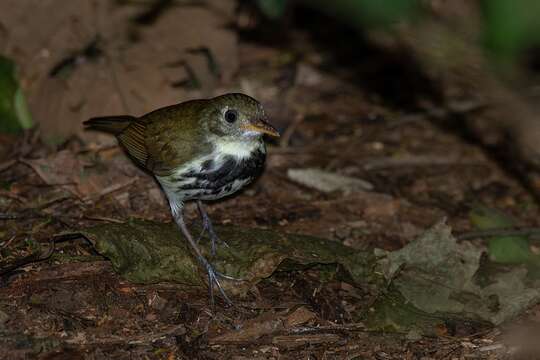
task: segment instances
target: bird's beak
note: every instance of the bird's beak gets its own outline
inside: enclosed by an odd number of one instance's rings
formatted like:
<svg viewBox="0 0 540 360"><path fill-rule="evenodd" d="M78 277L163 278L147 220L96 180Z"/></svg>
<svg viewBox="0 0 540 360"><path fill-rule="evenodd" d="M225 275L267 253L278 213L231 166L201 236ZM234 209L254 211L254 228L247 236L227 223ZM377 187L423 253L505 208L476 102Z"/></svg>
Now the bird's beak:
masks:
<svg viewBox="0 0 540 360"><path fill-rule="evenodd" d="M249 131L253 131L266 134L273 137L280 137L280 135L278 131L271 125L265 121L260 119L255 119L257 120L251 120L249 123L242 126L243 129Z"/></svg>

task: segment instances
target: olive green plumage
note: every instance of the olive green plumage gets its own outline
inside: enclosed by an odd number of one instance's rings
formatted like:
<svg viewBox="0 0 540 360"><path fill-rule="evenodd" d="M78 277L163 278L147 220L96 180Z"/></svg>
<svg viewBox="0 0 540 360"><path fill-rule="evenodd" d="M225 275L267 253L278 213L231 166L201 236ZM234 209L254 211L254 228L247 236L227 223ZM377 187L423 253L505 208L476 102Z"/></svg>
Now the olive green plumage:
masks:
<svg viewBox="0 0 540 360"><path fill-rule="evenodd" d="M202 205L202 201L215 200L233 194L248 184L262 173L266 156L263 134L279 136L278 132L264 120L264 113L262 107L255 99L243 94L227 94L210 99L193 100L159 109L140 117L126 116L117 116L93 118L83 123L90 129L108 132L114 134L131 158L139 165L154 174L167 196L173 217L208 276L210 296L213 302L212 290L214 285L218 288L226 301L230 301L220 284L219 279L232 279L215 269L202 253L188 230L183 218L182 209L185 201L196 200L203 222L203 229L208 233L212 243L212 254L215 254L216 242L219 240L213 229L211 222Z"/></svg>
<svg viewBox="0 0 540 360"><path fill-rule="evenodd" d="M222 126L222 117L224 110L230 108L239 109L243 123L252 122L261 127L262 131L274 135L278 134L262 120L264 114L259 103L252 98L242 94L228 94L209 99L193 100L158 109L140 117L124 116L98 117L84 122L87 128L113 133L132 158L142 167L159 176L168 176L176 169L200 154L211 151L212 141L215 137L235 137L237 133Z"/></svg>

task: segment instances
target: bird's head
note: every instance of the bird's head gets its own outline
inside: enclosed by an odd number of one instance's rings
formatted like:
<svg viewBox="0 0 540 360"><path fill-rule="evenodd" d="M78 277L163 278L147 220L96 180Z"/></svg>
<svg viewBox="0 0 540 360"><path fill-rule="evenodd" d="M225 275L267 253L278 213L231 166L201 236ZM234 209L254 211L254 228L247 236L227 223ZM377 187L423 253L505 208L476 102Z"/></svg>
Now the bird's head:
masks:
<svg viewBox="0 0 540 360"><path fill-rule="evenodd" d="M206 113L204 117L208 122L208 130L216 136L228 138L232 140L244 141L249 140L257 140L264 134L275 137L279 137L279 133L273 126L266 122L263 109L260 103L251 97L240 93L232 93L219 96L208 100L208 105L205 109Z"/></svg>

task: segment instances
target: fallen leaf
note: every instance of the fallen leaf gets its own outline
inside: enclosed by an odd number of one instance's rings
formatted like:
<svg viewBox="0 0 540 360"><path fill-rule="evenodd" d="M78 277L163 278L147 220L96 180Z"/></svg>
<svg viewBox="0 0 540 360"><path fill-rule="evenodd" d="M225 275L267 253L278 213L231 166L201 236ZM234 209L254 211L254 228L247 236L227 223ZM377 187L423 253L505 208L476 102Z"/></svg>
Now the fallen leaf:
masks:
<svg viewBox="0 0 540 360"><path fill-rule="evenodd" d="M304 324L315 318L317 316L311 311L303 306L301 306L293 311L289 314L287 316L284 321L285 327L293 327Z"/></svg>
<svg viewBox="0 0 540 360"><path fill-rule="evenodd" d="M341 262L354 279L366 283L379 281L380 276L369 272L367 264L374 260L372 254L354 251L336 242L310 236L280 233L276 231L226 226L215 227L221 239L228 243L229 247L220 248L214 263L218 270L228 275L245 280L241 282L223 281L223 287L234 293L244 292L257 282L272 275L278 269L299 269L318 264L334 265ZM205 282L196 259L192 255L189 247L175 224L163 224L149 221L131 220L123 224L105 224L81 230L80 233L91 241L98 252L110 259L115 270L131 281L138 283L153 283L163 281L168 281L201 286ZM208 254L207 241L202 240L203 253ZM191 232L198 234L201 228L193 227Z"/></svg>
<svg viewBox="0 0 540 360"><path fill-rule="evenodd" d="M328 193L336 191L342 191L346 194L361 191L368 191L373 189L373 185L364 180L322 170L313 168L308 168L304 169L288 169L287 175L291 180L300 184L317 190L323 192Z"/></svg>
<svg viewBox="0 0 540 360"><path fill-rule="evenodd" d="M240 329L238 330L226 332L227 333L209 339L209 344L238 343L252 341L257 339L263 336L271 334L283 329L283 322L281 316L272 312L267 312L255 318L248 320L242 324Z"/></svg>
<svg viewBox="0 0 540 360"><path fill-rule="evenodd" d="M65 150L53 154L45 158L24 160L25 164L31 167L46 184L54 186L61 186L75 195L81 197L81 194L77 191L78 180L80 175L83 171L83 165L79 159L70 150Z"/></svg>
<svg viewBox="0 0 540 360"><path fill-rule="evenodd" d="M9 59L0 55L0 119L3 119L0 123L0 132L10 132L15 133L28 128L32 127L32 120L22 90L19 85L15 63Z"/></svg>
<svg viewBox="0 0 540 360"><path fill-rule="evenodd" d="M347 274L347 281L368 291L374 299L370 307L360 306L353 316L373 330L408 332L412 330L422 334L435 335L452 323L469 324L475 329L500 324L518 315L531 305L540 300L540 284L527 269L519 266L499 268L492 266L481 265L480 258L483 250L468 242L457 243L449 227L441 221L402 249L392 252L375 249L367 251L354 250L336 242L309 236L281 233L275 231L226 226L217 227L217 232L231 247L221 247L212 262L218 270L228 275L245 280L240 282L222 281L223 288L234 294L244 293L253 285L277 271L303 270L316 265L330 265L333 269L340 263ZM110 259L115 270L130 281L138 283L173 282L194 285L204 285L204 274L175 225L136 220L131 220L124 224L110 223L84 229L79 232L91 241L98 252ZM283 326L294 326L308 321L313 315L306 309L298 310L287 317L276 318L272 315L261 324L246 327L244 331L223 335L220 341L240 341L246 337L270 333ZM208 239L202 239L203 253L208 254ZM198 233L200 228L192 227L193 233Z"/></svg>
<svg viewBox="0 0 540 360"><path fill-rule="evenodd" d="M106 160L109 164L114 166L100 166L100 159L93 159L92 161L84 154L80 153L78 154L68 150L64 150L52 154L44 158L36 159L27 159L23 162L31 167L46 184L53 186L58 186L66 189L76 196L84 200L95 199L130 185L137 180L137 175L142 175L142 171L137 168L128 158L121 153L117 151L115 158Z"/></svg>
<svg viewBox="0 0 540 360"><path fill-rule="evenodd" d="M236 33L227 26L232 20L236 3L231 0L207 1L199 5L177 3L162 9L153 17L148 15L155 2L119 2L104 0L82 0L62 3L62 11L56 11L58 4L55 0L6 0L0 2L0 24L10 30L5 39L4 50L20 67L21 82L36 122L40 124L41 134L48 142L57 143L82 130L81 122L94 116L128 113L138 116L160 107L211 94L216 85L230 80L238 67Z"/></svg>
<svg viewBox="0 0 540 360"><path fill-rule="evenodd" d="M365 313L366 322L371 329L402 331L418 328L423 334L437 334L449 320L460 322L466 321L480 327L500 324L516 316L540 299L540 283L528 279L528 272L525 268L519 267L500 269L491 269L480 266L481 249L468 242L458 243L451 233L451 228L441 222L414 241L397 251L387 253L379 262L380 270L390 282L390 290L377 300L371 310Z"/></svg>
<svg viewBox="0 0 540 360"><path fill-rule="evenodd" d="M540 264L540 257L532 253L529 244L529 239L525 236L496 236L488 238L488 254L493 261L506 264L535 263ZM477 207L470 212L470 220L475 227L481 230L489 230L512 227L516 225L515 220L511 218L502 212L497 210L484 207Z"/></svg>

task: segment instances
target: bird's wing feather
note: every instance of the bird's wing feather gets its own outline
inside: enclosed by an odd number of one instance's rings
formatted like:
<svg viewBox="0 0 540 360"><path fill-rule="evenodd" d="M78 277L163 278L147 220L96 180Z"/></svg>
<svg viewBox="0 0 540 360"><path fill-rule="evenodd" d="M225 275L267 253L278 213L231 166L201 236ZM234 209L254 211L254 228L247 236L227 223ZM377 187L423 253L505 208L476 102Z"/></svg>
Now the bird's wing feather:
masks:
<svg viewBox="0 0 540 360"><path fill-rule="evenodd" d="M185 103L181 106L175 105L160 109L145 115L135 121L118 136L119 140L133 159L140 165L159 176L169 176L178 168L190 160L200 152L205 151L208 144L202 140L204 136L197 125L199 118L198 109L205 104L201 101L194 101L189 107Z"/></svg>
<svg viewBox="0 0 540 360"><path fill-rule="evenodd" d="M141 166L148 169L147 164L149 158L149 154L146 145L145 137L146 131L146 123L138 119L133 122L121 133L117 135L119 141L133 159Z"/></svg>

